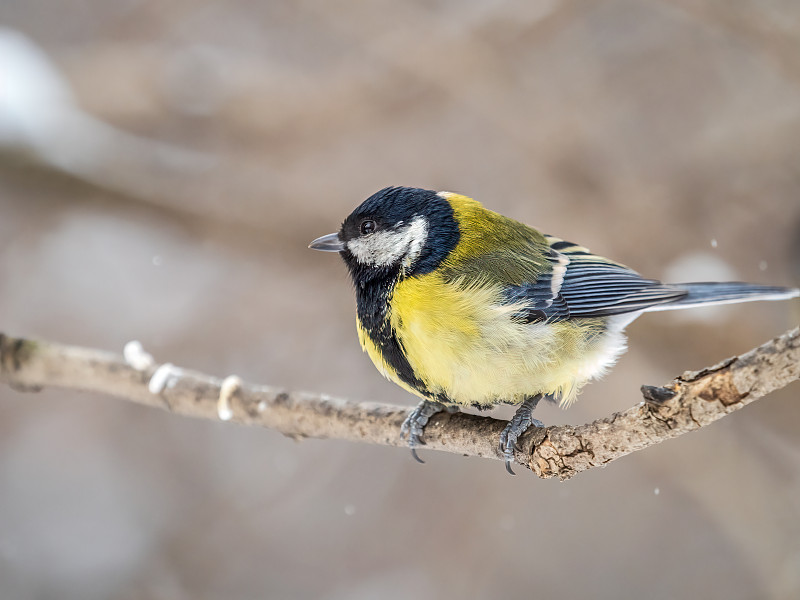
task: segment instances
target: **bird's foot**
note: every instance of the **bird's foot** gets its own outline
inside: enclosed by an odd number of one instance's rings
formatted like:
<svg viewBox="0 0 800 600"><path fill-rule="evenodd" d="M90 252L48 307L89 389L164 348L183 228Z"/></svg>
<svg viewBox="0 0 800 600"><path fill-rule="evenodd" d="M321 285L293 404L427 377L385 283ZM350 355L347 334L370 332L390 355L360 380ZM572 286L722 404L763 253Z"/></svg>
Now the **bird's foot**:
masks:
<svg viewBox="0 0 800 600"><path fill-rule="evenodd" d="M401 437L408 437L408 445L411 451L413 457L417 462L424 463L419 457L416 451L417 446L426 445L422 437L425 427L432 416L442 411L457 412L458 408L449 406L437 401L427 400L423 400L411 411L403 423L401 429Z"/></svg>
<svg viewBox="0 0 800 600"><path fill-rule="evenodd" d="M503 431L500 437L500 450L504 457L506 469L511 475L515 474L511 468L511 464L514 460L514 451L517 447L517 442L520 436L532 426L539 427L545 427L542 422L532 417L532 413L542 396L538 395L525 400L519 407L514 416L509 422Z"/></svg>

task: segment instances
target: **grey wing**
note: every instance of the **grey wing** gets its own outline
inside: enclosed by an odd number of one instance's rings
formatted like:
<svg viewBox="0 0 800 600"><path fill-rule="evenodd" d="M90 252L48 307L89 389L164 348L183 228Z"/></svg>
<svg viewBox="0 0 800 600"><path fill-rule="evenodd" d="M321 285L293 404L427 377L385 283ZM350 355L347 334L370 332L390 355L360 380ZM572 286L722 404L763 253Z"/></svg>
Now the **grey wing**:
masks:
<svg viewBox="0 0 800 600"><path fill-rule="evenodd" d="M645 310L658 305L677 301L687 295L687 290L642 277L631 269L590 253L582 248L570 244L576 250L561 252L552 248L548 258L553 267L551 271L541 275L533 282L511 287L507 291L508 302L523 303L526 307L517 313L516 318L524 322L559 321L571 318L602 317Z"/></svg>

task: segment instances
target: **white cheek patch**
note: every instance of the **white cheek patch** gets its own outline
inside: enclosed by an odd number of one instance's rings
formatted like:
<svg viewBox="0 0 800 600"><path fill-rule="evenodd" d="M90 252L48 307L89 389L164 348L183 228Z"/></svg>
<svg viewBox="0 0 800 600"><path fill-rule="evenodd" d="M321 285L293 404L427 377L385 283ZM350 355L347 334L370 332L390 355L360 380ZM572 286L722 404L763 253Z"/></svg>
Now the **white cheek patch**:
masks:
<svg viewBox="0 0 800 600"><path fill-rule="evenodd" d="M424 246L428 232L427 220L421 216L416 216L409 224L401 226L393 230L379 231L369 235L351 240L347 243L347 247L359 262L366 265L379 266L386 266L401 262L405 268L411 267L418 257Z"/></svg>

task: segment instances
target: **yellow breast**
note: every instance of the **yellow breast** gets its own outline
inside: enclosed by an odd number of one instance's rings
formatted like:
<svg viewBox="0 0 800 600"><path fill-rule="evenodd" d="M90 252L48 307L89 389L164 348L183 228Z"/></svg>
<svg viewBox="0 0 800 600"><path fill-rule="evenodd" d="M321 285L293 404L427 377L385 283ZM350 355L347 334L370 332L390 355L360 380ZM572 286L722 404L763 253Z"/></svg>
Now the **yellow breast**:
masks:
<svg viewBox="0 0 800 600"><path fill-rule="evenodd" d="M573 322L524 324L511 318L519 307L501 303L498 288L475 285L467 288L457 282L445 283L437 273L402 280L396 286L391 303L390 322L416 375L432 393L443 394L453 403L491 405L501 402L520 403L524 398L539 393L554 394L562 397L562 403L570 403L583 383L603 369L603 323L599 320L577 327ZM584 365L598 354L598 369L585 370ZM369 352L377 366L381 360L378 352Z"/></svg>

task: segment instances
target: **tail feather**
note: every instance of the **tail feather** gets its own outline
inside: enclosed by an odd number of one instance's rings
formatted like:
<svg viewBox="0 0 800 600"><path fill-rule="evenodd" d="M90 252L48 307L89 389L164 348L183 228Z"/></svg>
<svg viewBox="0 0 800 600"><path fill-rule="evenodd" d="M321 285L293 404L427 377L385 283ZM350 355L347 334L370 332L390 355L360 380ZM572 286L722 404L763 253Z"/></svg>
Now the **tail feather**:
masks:
<svg viewBox="0 0 800 600"><path fill-rule="evenodd" d="M675 287L688 291L687 295L673 302L652 306L646 310L650 311L670 310L712 305L767 300L783 300L800 296L800 289L752 284L739 282L700 282L697 283L671 284Z"/></svg>

